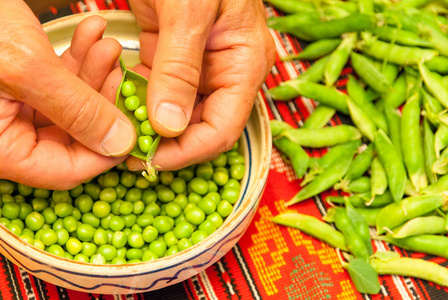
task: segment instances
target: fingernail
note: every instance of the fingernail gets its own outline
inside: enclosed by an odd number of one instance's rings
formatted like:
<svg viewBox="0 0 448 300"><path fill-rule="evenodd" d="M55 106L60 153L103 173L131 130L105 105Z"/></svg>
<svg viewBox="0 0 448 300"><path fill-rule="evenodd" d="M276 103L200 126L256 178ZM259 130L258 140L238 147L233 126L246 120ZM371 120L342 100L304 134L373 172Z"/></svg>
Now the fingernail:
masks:
<svg viewBox="0 0 448 300"><path fill-rule="evenodd" d="M135 128L127 122L121 118L118 118L111 127L109 131L106 135L101 144L102 149L107 156L118 156L126 154L132 146L133 138L135 134Z"/></svg>
<svg viewBox="0 0 448 300"><path fill-rule="evenodd" d="M158 105L156 109L155 118L161 125L170 130L175 131L182 131L187 125L187 119L185 111L180 107L174 104L165 102Z"/></svg>

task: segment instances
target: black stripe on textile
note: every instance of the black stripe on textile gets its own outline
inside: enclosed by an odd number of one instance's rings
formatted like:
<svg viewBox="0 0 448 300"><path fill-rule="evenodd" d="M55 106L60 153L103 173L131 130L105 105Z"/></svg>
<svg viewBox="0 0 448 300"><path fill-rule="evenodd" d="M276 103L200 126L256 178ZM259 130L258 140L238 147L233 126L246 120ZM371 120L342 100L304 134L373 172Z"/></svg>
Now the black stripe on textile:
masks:
<svg viewBox="0 0 448 300"><path fill-rule="evenodd" d="M15 298L20 299L21 294L20 289L20 284L17 278L14 268L15 267L13 263L7 259L5 257L4 264L5 272L10 290L11 292L15 297Z"/></svg>
<svg viewBox="0 0 448 300"><path fill-rule="evenodd" d="M38 278L34 276L32 278L36 287L36 292L39 300L40 299L47 299L47 291L46 287L45 282Z"/></svg>
<svg viewBox="0 0 448 300"><path fill-rule="evenodd" d="M68 293L66 289L58 286L55 286L57 293L59 297L59 299L69 299L69 297Z"/></svg>
<svg viewBox="0 0 448 300"><path fill-rule="evenodd" d="M143 300L149 299L153 300L154 299L162 299L179 300L183 300L191 298L191 295L186 291L185 286L183 283L177 283L179 284L172 285L168 287L161 289L144 293L141 294Z"/></svg>
<svg viewBox="0 0 448 300"><path fill-rule="evenodd" d="M57 10L56 14L53 14L55 13L49 11L41 14L41 15L38 16L39 20L41 23L45 23L53 20L57 18L59 18L73 14L73 13L70 7L68 5L67 7L61 8Z"/></svg>
<svg viewBox="0 0 448 300"><path fill-rule="evenodd" d="M254 278L253 274L250 271L250 269L244 256L242 253L240 246L237 243L232 249L232 251L235 257L244 279L248 288L249 289L253 299L261 299L260 292L255 282L251 282L248 280Z"/></svg>

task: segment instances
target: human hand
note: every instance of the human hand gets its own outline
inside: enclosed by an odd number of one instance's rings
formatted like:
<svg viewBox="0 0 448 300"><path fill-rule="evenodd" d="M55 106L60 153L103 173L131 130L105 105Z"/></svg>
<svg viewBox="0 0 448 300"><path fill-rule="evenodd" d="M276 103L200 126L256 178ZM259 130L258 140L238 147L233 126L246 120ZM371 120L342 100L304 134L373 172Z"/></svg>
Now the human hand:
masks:
<svg viewBox="0 0 448 300"><path fill-rule="evenodd" d="M54 51L37 19L23 1L12 0L3 2L0 8L0 64L2 71L0 75L0 177L35 187L54 189L69 189L114 166L125 159L124 155L132 149L136 140L135 129L123 113L114 106L112 90L103 88L103 84L122 51L120 44L115 40L101 38L107 22L101 17L92 17L85 20L79 25L73 38L71 47L59 58Z"/></svg>
<svg viewBox="0 0 448 300"><path fill-rule="evenodd" d="M220 153L230 149L240 136L249 117L257 93L274 63L275 49L273 41L265 22L265 12L261 0L205 0L201 1L153 0L129 0L142 31L140 38L141 47L140 58L143 64L137 67L138 72L149 75L147 102L148 114L154 129L164 137L176 137L171 139L162 139L153 161L154 165L159 165L164 170L179 169L188 165L212 159ZM133 170L142 169L143 165L139 159L131 157L127 160L128 167Z"/></svg>

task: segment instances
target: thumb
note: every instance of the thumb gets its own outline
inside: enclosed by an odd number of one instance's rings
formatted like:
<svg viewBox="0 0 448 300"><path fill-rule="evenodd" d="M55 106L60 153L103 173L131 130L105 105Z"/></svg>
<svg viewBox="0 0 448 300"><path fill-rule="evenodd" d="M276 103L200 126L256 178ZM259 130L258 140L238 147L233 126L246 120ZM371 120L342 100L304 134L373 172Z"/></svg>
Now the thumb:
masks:
<svg viewBox="0 0 448 300"><path fill-rule="evenodd" d="M148 83L147 98L148 115L155 130L161 135L167 137L174 137L180 135L186 128L190 120L196 97L199 84L204 50L206 42L215 18L218 6L215 1L198 1L205 3L198 5L197 1L164 1L162 6L158 12L159 18L159 35L150 78Z"/></svg>
<svg viewBox="0 0 448 300"><path fill-rule="evenodd" d="M38 84L31 84L26 88L23 101L43 114L81 143L97 153L108 156L122 156L128 153L136 143L136 135L134 126L123 113L104 97L82 81L77 76L73 75L62 66L49 74L40 74ZM33 82L28 79L24 82Z"/></svg>

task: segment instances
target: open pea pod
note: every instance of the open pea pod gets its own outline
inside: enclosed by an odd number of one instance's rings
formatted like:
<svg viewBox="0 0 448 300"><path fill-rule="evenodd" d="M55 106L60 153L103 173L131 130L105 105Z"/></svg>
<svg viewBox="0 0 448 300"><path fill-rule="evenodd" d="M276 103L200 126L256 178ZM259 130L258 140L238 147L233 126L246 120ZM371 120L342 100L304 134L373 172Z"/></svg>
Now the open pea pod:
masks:
<svg viewBox="0 0 448 300"><path fill-rule="evenodd" d="M123 83L130 80L135 85L136 89L135 95L144 103L146 103L147 86L148 82L146 78L128 69L125 64L122 58L120 56L120 66L123 76L117 91L116 100L116 105L131 121L135 128L137 136L137 140L143 135L140 128L140 122L135 116L133 111L128 110L125 105L125 101L126 97L121 93ZM140 148L137 142L129 154L143 160L146 170L143 174L148 180L153 181L156 179L157 173L151 163L152 158L155 153L161 138L161 135L156 135L153 142L150 147L148 152L144 153Z"/></svg>

